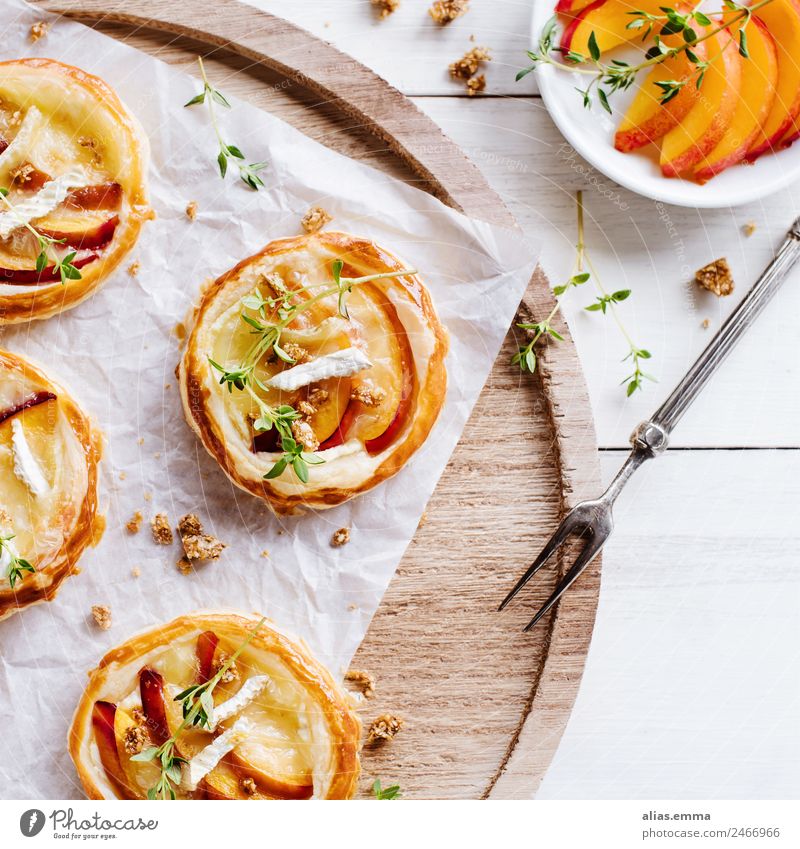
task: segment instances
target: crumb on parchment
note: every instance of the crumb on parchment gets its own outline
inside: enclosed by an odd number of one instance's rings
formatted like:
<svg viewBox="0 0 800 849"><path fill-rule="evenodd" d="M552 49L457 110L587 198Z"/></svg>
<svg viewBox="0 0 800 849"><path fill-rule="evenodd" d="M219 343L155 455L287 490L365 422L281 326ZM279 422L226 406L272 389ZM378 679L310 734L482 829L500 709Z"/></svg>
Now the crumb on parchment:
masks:
<svg viewBox="0 0 800 849"><path fill-rule="evenodd" d="M165 513L158 513L151 519L151 527L154 541L158 544L165 545L169 545L173 543L174 539L172 530L170 526L169 519Z"/></svg>
<svg viewBox="0 0 800 849"><path fill-rule="evenodd" d="M212 536L205 533L201 522L195 514L187 514L179 520L178 531L184 550L186 560L190 561L197 560L217 560L226 546L223 542Z"/></svg>
<svg viewBox="0 0 800 849"><path fill-rule="evenodd" d="M753 235L757 228L756 222L752 221L748 221L742 228L744 233L747 238Z"/></svg>
<svg viewBox="0 0 800 849"><path fill-rule="evenodd" d="M342 547L350 541L350 528L342 527L334 532L331 539L331 546L336 547Z"/></svg>
<svg viewBox="0 0 800 849"><path fill-rule="evenodd" d="M262 558L269 559L270 555L269 549L265 549L261 551L260 555Z"/></svg>
<svg viewBox="0 0 800 849"><path fill-rule="evenodd" d="M127 270L129 275L133 277L137 276L140 269L140 263L137 259L129 265Z"/></svg>
<svg viewBox="0 0 800 849"><path fill-rule="evenodd" d="M381 19L384 19L396 11L400 4L400 0L371 0L371 4L375 7Z"/></svg>
<svg viewBox="0 0 800 849"><path fill-rule="evenodd" d="M188 575L192 573L193 569L191 561L185 556L183 556L176 562L176 566L179 572L184 575Z"/></svg>
<svg viewBox="0 0 800 849"><path fill-rule="evenodd" d="M701 325L703 329L707 329L710 325L710 320L707 318L702 321Z"/></svg>
<svg viewBox="0 0 800 849"><path fill-rule="evenodd" d="M357 686L365 698L370 698L374 695L375 689L375 679L370 673L364 670L359 670L351 669L346 672L344 678L345 682L353 683Z"/></svg>
<svg viewBox="0 0 800 849"><path fill-rule="evenodd" d="M185 209L185 213L189 220L194 221L196 220L198 209L198 205L196 201L190 201L187 205Z"/></svg>
<svg viewBox="0 0 800 849"><path fill-rule="evenodd" d="M379 716L372 722L368 730L367 741L369 743L380 741L388 741L392 739L397 735L404 725L404 721L399 717L395 715L386 713Z"/></svg>
<svg viewBox="0 0 800 849"><path fill-rule="evenodd" d="M486 79L485 74L480 74L466 81L466 87L468 96L474 96L478 93L484 91L486 87Z"/></svg>
<svg viewBox="0 0 800 849"><path fill-rule="evenodd" d="M431 17L436 23L443 26L452 22L465 14L469 9L469 0L436 0L428 10Z"/></svg>
<svg viewBox="0 0 800 849"><path fill-rule="evenodd" d="M141 511L137 510L126 524L126 529L129 533L134 534L138 533L140 531L143 520L143 515Z"/></svg>
<svg viewBox="0 0 800 849"><path fill-rule="evenodd" d="M699 269L695 274L695 282L704 288L720 297L730 295L734 290L734 281L727 261L724 257L716 260Z"/></svg>
<svg viewBox="0 0 800 849"><path fill-rule="evenodd" d="M488 49L480 46L476 46L465 53L462 58L450 64L449 71L452 78L460 80L467 80L475 74L484 63L491 61L491 56Z"/></svg>
<svg viewBox="0 0 800 849"><path fill-rule="evenodd" d="M35 43L47 35L50 25L44 21L37 21L31 27L29 33L29 38L32 43Z"/></svg>
<svg viewBox="0 0 800 849"><path fill-rule="evenodd" d="M102 630L109 630L112 624L111 608L107 605L93 605L91 608L91 612L96 625Z"/></svg>
<svg viewBox="0 0 800 849"><path fill-rule="evenodd" d="M332 216L323 208L319 206L314 206L308 210L301 220L301 224L305 232L309 234L316 233L332 221Z"/></svg>
<svg viewBox="0 0 800 849"><path fill-rule="evenodd" d="M139 578L141 575L141 569L137 566L131 570L131 574L133 578Z"/></svg>

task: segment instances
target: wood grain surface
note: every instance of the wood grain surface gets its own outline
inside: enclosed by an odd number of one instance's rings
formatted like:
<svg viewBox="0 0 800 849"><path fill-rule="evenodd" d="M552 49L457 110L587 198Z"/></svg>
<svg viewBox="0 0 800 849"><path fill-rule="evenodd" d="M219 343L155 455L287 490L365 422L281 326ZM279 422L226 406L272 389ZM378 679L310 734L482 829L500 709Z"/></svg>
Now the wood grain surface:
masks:
<svg viewBox="0 0 800 849"><path fill-rule="evenodd" d="M407 725L393 742L364 749L362 793L367 794L373 779L400 783L407 798L531 797L552 758L574 702L592 632L599 588L599 563L595 564L549 618L530 635L520 630L555 584L556 568L545 571L522 600L501 616L496 605L545 540L564 509L599 488L594 429L580 366L566 330L567 343L542 350L538 379L525 378L507 363L517 343L511 332L457 449L429 505L427 517L404 558L353 664L377 676L377 695L361 709L366 723L384 710L402 715ZM351 58L287 22L233 2L140 0L135 5L104 0L40 0L38 6L91 22L101 30L192 73L195 55L202 52L219 87L275 114L322 143L417 185L476 218L512 225L513 218L473 164L408 99ZM537 272L526 294L522 313L540 315L552 304L547 280Z"/></svg>

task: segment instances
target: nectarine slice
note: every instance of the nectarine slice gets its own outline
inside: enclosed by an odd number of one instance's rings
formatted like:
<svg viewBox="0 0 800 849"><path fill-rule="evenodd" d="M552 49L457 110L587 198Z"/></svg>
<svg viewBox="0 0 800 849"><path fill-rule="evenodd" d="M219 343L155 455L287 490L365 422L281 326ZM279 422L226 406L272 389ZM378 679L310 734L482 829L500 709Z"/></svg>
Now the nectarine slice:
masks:
<svg viewBox="0 0 800 849"><path fill-rule="evenodd" d="M595 0L558 0L554 10L559 14L572 16L573 15L590 5Z"/></svg>
<svg viewBox="0 0 800 849"><path fill-rule="evenodd" d="M708 62L699 97L692 108L679 124L663 137L660 161L662 173L669 177L676 177L693 170L720 142L731 123L738 105L741 86L743 60L739 53L737 44L727 30L722 30L707 40Z"/></svg>
<svg viewBox="0 0 800 849"><path fill-rule="evenodd" d="M747 40L749 57L742 66L743 71L738 105L730 125L719 143L696 168L695 176L698 181L705 182L727 168L744 160L749 148L760 133L771 111L775 99L778 76L778 60L775 42L764 23L754 16L747 27Z"/></svg>
<svg viewBox="0 0 800 849"><path fill-rule="evenodd" d="M774 0L758 10L758 17L762 20L773 37L777 50L778 76L775 98L767 119L747 152L746 159L751 162L767 151L779 150L785 137L791 132L795 120L800 114L800 0Z"/></svg>
<svg viewBox="0 0 800 849"><path fill-rule="evenodd" d="M663 0L597 0L584 8L570 22L563 33L560 46L565 51L571 51L589 57L589 37L593 31L601 54L622 44L641 39L643 33L642 29L629 29L628 25L635 19L630 13L634 11L642 11L656 15L664 15L660 8L664 4Z"/></svg>
<svg viewBox="0 0 800 849"><path fill-rule="evenodd" d="M695 83L698 68L689 61L685 53L668 57L652 69L638 91L620 124L615 135L615 148L624 153L640 148L661 138L681 121L689 112L701 94ZM657 83L680 79L685 82L677 95L664 104L660 101L664 93ZM693 49L700 61L706 58L706 42L701 42Z"/></svg>

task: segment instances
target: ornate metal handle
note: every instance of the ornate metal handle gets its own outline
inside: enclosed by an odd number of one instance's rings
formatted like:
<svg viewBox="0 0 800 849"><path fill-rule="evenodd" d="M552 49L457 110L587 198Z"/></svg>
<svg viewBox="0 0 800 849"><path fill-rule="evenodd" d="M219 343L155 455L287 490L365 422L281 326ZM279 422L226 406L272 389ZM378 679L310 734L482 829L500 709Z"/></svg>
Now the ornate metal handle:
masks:
<svg viewBox="0 0 800 849"><path fill-rule="evenodd" d="M775 257L735 310L728 318L677 386L649 421L638 426L631 439L635 449L649 456L656 456L666 450L670 434L684 413L744 333L752 324L779 288L790 270L800 257L800 217L793 224Z"/></svg>

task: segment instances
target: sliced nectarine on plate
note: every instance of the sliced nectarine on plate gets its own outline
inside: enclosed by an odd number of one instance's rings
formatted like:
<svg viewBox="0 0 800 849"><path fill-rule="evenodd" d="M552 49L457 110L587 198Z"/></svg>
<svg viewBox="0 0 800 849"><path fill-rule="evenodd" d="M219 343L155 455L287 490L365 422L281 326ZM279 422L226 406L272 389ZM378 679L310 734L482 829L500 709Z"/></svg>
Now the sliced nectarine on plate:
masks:
<svg viewBox="0 0 800 849"><path fill-rule="evenodd" d="M737 44L727 30L722 30L707 40L708 64L702 83L698 100L682 121L663 137L660 160L662 173L669 177L676 177L692 171L720 142L731 124L738 105L741 86L743 60L739 52Z"/></svg>
<svg viewBox="0 0 800 849"><path fill-rule="evenodd" d="M719 143L696 167L695 176L698 181L705 182L727 168L744 160L751 145L759 135L770 113L774 102L778 75L778 61L775 41L763 22L753 16L747 27L748 58L744 64L738 104L731 123Z"/></svg>
<svg viewBox="0 0 800 849"><path fill-rule="evenodd" d="M597 0L581 10L569 23L563 33L560 45L563 51L571 51L589 57L589 36L594 32L600 54L626 43L642 39L642 29L631 29L627 26L635 19L631 12L640 11L663 16L661 8L665 0Z"/></svg>
<svg viewBox="0 0 800 849"><path fill-rule="evenodd" d="M787 135L791 135L795 119L800 115L800 0L774 0L758 9L758 17L762 20L773 37L777 50L778 76L775 98L767 119L747 152L746 159L751 162L766 152L781 149Z"/></svg>
<svg viewBox="0 0 800 849"><path fill-rule="evenodd" d="M567 16L572 16L574 15L591 4L595 0L558 0L555 7L555 11L559 14Z"/></svg>
<svg viewBox="0 0 800 849"><path fill-rule="evenodd" d="M629 152L660 139L683 119L692 108L699 97L700 92L695 83L697 69L684 52L666 58L652 69L634 97L615 134L615 148L622 152ZM678 94L665 103L661 103L665 91L658 85L669 81L684 81ZM699 42L694 49L695 54L702 62L706 56L706 42Z"/></svg>

